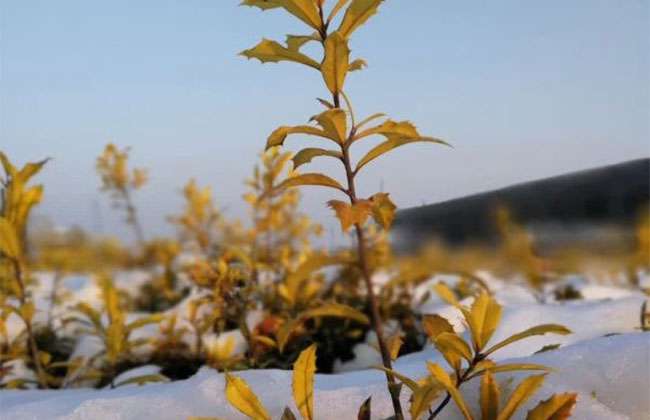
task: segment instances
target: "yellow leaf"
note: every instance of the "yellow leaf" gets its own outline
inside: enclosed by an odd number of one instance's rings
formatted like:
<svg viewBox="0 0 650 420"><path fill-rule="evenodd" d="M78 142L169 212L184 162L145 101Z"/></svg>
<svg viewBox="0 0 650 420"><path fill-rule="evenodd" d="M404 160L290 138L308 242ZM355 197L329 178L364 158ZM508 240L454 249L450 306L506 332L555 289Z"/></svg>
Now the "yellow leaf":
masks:
<svg viewBox="0 0 650 420"><path fill-rule="evenodd" d="M283 46L274 40L264 39L253 48L242 51L241 54L249 59L254 58L258 59L261 63L271 62L290 61L306 65L315 69L320 70L320 65L313 59L295 50L290 49Z"/></svg>
<svg viewBox="0 0 650 420"><path fill-rule="evenodd" d="M345 192L346 190L335 180L325 175L317 173L305 173L286 179L276 187L276 191L280 191L288 188L300 186L321 186L333 188Z"/></svg>
<svg viewBox="0 0 650 420"><path fill-rule="evenodd" d="M435 345L447 359L447 354L451 353L457 357L463 358L469 362L473 358L471 350L468 344L457 335L455 333L443 332L436 337L434 341ZM459 364L455 366L451 365L455 368L460 368Z"/></svg>
<svg viewBox="0 0 650 420"><path fill-rule="evenodd" d="M342 158L342 154L338 151L328 150L320 148L306 148L301 150L292 158L293 164L295 169L304 164L311 162L312 159L319 156L327 156L334 157L340 159Z"/></svg>
<svg viewBox="0 0 650 420"><path fill-rule="evenodd" d="M257 7L262 10L267 10L281 7L278 1L274 0L244 0L239 4L243 6Z"/></svg>
<svg viewBox="0 0 650 420"><path fill-rule="evenodd" d="M401 334L398 333L388 338L387 343L386 342L388 348L391 360L396 360L399 354L399 352L403 344L403 340Z"/></svg>
<svg viewBox="0 0 650 420"><path fill-rule="evenodd" d="M0 217L0 254L3 254L9 258L16 259L21 255L21 251L20 242L17 236L17 234L12 224L5 217Z"/></svg>
<svg viewBox="0 0 650 420"><path fill-rule="evenodd" d="M340 222L343 232L347 232L350 227L356 224L363 225L369 216L371 211L370 203L366 200L360 200L353 204L349 204L339 200L331 200L326 204L335 211L336 215Z"/></svg>
<svg viewBox="0 0 650 420"><path fill-rule="evenodd" d="M442 140L436 138L428 137L408 138L392 137L373 148L358 162L354 172L356 173L364 166L377 158L390 151L401 146L408 144L422 142L441 144L447 145L447 143Z"/></svg>
<svg viewBox="0 0 650 420"><path fill-rule="evenodd" d="M442 333L454 333L453 327L448 320L436 314L428 314L424 316L422 322L424 331L425 331L431 341L434 342L436 337Z"/></svg>
<svg viewBox="0 0 650 420"><path fill-rule="evenodd" d="M329 138L325 132L319 128L307 125L301 125L299 126L282 126L273 131L267 140L266 149L267 150L273 147L282 145L289 134L305 134L325 138Z"/></svg>
<svg viewBox="0 0 650 420"><path fill-rule="evenodd" d="M244 380L226 373L225 375L226 383L226 387L225 391L227 400L238 410L252 419L257 420L271 420L271 417L258 398L252 391Z"/></svg>
<svg viewBox="0 0 650 420"><path fill-rule="evenodd" d="M501 306L486 292L481 292L475 299L469 312L464 312L474 343L474 347L477 351L481 350L488 341L496 329L500 320L501 314Z"/></svg>
<svg viewBox="0 0 650 420"><path fill-rule="evenodd" d="M293 366L293 380L292 384L294 401L303 419L309 420L313 420L313 391L316 355L316 345L312 344L306 349L302 351Z"/></svg>
<svg viewBox="0 0 650 420"><path fill-rule="evenodd" d="M330 92L335 95L339 93L343 88L348 69L349 61L349 55L350 51L346 41L339 33L334 32L325 40L325 51L323 61L320 67L324 80Z"/></svg>
<svg viewBox="0 0 650 420"><path fill-rule="evenodd" d="M307 279L316 271L326 266L344 263L346 260L337 255L329 255L322 253L315 253L311 255L292 272L288 274L283 285L286 289L287 299L290 303L295 304L301 289Z"/></svg>
<svg viewBox="0 0 650 420"><path fill-rule="evenodd" d="M25 323L31 323L32 320L35 313L35 306L33 302L29 301L21 305L19 309L20 315L22 319L23 319Z"/></svg>
<svg viewBox="0 0 650 420"><path fill-rule="evenodd" d="M516 410L528 400L538 389L542 384L545 378L545 374L527 377L515 389L501 412L499 413L498 420L508 420L514 415Z"/></svg>
<svg viewBox="0 0 650 420"><path fill-rule="evenodd" d="M355 30L367 21L370 17L376 13L379 6L383 0L353 0L349 7L347 9L338 30L344 38L348 38L352 33Z"/></svg>
<svg viewBox="0 0 650 420"><path fill-rule="evenodd" d="M340 144L346 143L347 135L347 117L344 110L338 108L334 108L323 112L310 119L315 121L321 126L328 137Z"/></svg>
<svg viewBox="0 0 650 420"><path fill-rule="evenodd" d="M319 37L318 33L315 33L311 35L287 35L286 40L287 48L291 51L298 51L304 45L309 42L316 41L320 41L320 37Z"/></svg>
<svg viewBox="0 0 650 420"><path fill-rule="evenodd" d="M550 398L539 403L536 407L529 411L526 420L564 420L569 418L577 400L577 393L565 393L563 394L553 394Z"/></svg>
<svg viewBox="0 0 650 420"><path fill-rule="evenodd" d="M515 334L493 346L484 352L488 355L510 344L528 337L550 333L562 335L566 335L572 333L569 329L561 325L555 324L543 324L528 329L522 332Z"/></svg>
<svg viewBox="0 0 650 420"><path fill-rule="evenodd" d="M1 150L0 152L0 161L7 176L14 178L17 173L18 172L16 167L12 164L7 156Z"/></svg>
<svg viewBox="0 0 650 420"><path fill-rule="evenodd" d="M348 70L349 72L361 70L367 67L367 63L365 60L361 59L356 59L349 63Z"/></svg>
<svg viewBox="0 0 650 420"><path fill-rule="evenodd" d="M498 415L499 407L500 390L492 374L488 371L482 378L480 388L480 403L482 416L482 420L496 420Z"/></svg>
<svg viewBox="0 0 650 420"><path fill-rule="evenodd" d="M452 379L442 367L434 363L428 362L427 367L432 377L449 393L466 420L472 420L473 418L463 398Z"/></svg>
<svg viewBox="0 0 650 420"><path fill-rule="evenodd" d="M460 304L454 293L445 283L439 282L434 285L434 289L441 299L446 302L456 307L460 306Z"/></svg>
<svg viewBox="0 0 650 420"><path fill-rule="evenodd" d="M413 392L420 388L420 384L414 380L396 371L386 368L382 366L373 366L373 368L384 371L384 372L393 376L405 385Z"/></svg>
<svg viewBox="0 0 650 420"><path fill-rule="evenodd" d="M314 0L273 0L274 3L277 3L290 13L311 27L317 30L321 30L322 22Z"/></svg>
<svg viewBox="0 0 650 420"><path fill-rule="evenodd" d="M483 363L487 361L482 361L482 364L478 364L473 373L470 377L470 379L481 375L489 371L493 373L520 371L539 370L544 371L548 371L551 369L543 365L535 364L516 363L495 365L493 362Z"/></svg>
<svg viewBox="0 0 650 420"><path fill-rule="evenodd" d="M345 304L333 303L327 303L318 307L306 311L302 313L301 317L305 319L319 317L334 317L350 319L363 324L369 324L369 319L365 314Z"/></svg>
<svg viewBox="0 0 650 420"><path fill-rule="evenodd" d="M419 386L412 394L409 410L412 420L418 420L429 408L435 399L439 396L442 389L438 383L434 382L430 382L422 386Z"/></svg>
<svg viewBox="0 0 650 420"><path fill-rule="evenodd" d="M295 318L282 325L276 335L279 351L283 352L285 347L294 331L300 327L304 321L312 318L325 317L331 317L349 319L353 320L362 324L369 324L369 320L367 316L361 312L347 305L336 303L327 303L318 307L302 312Z"/></svg>
<svg viewBox="0 0 650 420"><path fill-rule="evenodd" d="M377 193L371 196L369 200L372 206L372 212L375 222L385 229L389 229L395 217L396 206L389 197L389 193Z"/></svg>
<svg viewBox="0 0 650 420"><path fill-rule="evenodd" d="M338 0L334 7L332 9L326 21L326 22L328 26L332 20L338 13L350 0Z"/></svg>
<svg viewBox="0 0 650 420"><path fill-rule="evenodd" d="M321 20L316 5L313 0L243 0L240 5L256 7L264 11L281 7L308 25L318 30L321 25Z"/></svg>

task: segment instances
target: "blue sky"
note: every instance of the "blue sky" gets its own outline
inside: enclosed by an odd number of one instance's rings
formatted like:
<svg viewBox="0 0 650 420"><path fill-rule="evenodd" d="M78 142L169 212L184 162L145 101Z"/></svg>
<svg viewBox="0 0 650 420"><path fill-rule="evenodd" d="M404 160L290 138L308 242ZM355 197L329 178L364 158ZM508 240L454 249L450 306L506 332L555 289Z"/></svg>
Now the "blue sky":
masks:
<svg viewBox="0 0 650 420"><path fill-rule="evenodd" d="M294 64L261 64L237 56L238 52L255 44L262 37L283 39L284 34L306 32L300 23L275 11L263 13L228 0L127 1L91 2L78 0L44 1L0 0L0 148L19 162L50 156L54 159L39 178L46 184L46 197L38 212L64 225L76 224L129 237L99 192L93 161L108 140L132 148L132 163L149 168L152 183L135 198L143 214L145 228L151 235L166 232L165 217L181 205L179 190L190 176L213 187L217 201L232 216L242 216L243 179L250 173L268 134L278 125L301 123L320 109L314 98L327 94L318 73ZM649 1L637 0L469 1L387 0L378 15L352 37L352 54L367 59L369 68L348 78L346 88L359 115L383 111L397 119L411 119L423 133L448 139L455 149L426 145L411 145L377 161L361 178L361 193L375 193L382 182L400 207L430 203L527 180L650 155ZM323 202L332 197L328 191L306 189L304 209L331 227L335 225ZM340 176L338 167L320 161L311 168ZM287 143L294 150L307 141L298 139Z"/></svg>

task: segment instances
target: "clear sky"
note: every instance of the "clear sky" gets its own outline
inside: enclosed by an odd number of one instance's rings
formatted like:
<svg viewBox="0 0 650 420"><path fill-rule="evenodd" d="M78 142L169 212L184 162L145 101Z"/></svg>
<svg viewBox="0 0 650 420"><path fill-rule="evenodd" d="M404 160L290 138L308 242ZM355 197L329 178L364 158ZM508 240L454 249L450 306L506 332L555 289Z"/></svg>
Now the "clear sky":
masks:
<svg viewBox="0 0 650 420"><path fill-rule="evenodd" d="M327 94L318 73L293 64L262 64L236 56L238 52L255 44L262 36L281 40L286 33L299 33L303 26L278 12L239 7L236 0L114 0L107 2L80 0L0 0L0 148L20 163L49 156L54 159L39 178L46 184L46 197L38 212L65 226L73 224L128 236L98 190L93 161L108 140L132 148L132 163L149 168L152 182L136 198L149 234L166 232L165 217L180 207L179 189L191 177L213 187L217 201L232 216L242 215L244 183L268 135L277 125L301 123L320 109L314 98ZM398 119L411 119L423 132L453 142L454 150L431 145L409 145L371 165L361 180L361 193L377 192L381 182L400 207L430 203L533 179L650 155L650 21L648 0L616 0L478 1L387 0L378 15L352 37L352 54L366 59L370 67L350 77L345 85L359 115L383 111ZM332 217L324 205L331 192L305 189L304 209L333 227ZM312 167L339 176L338 167L320 162ZM287 143L294 150L306 141L298 138Z"/></svg>

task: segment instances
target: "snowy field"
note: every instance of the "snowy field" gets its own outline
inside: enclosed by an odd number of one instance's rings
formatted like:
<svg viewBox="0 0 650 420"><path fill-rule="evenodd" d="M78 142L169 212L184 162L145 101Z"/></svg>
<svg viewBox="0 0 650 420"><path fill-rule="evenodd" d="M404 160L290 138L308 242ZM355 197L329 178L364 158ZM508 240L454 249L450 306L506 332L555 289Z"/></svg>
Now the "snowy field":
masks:
<svg viewBox="0 0 650 420"><path fill-rule="evenodd" d="M549 335L534 337L516 343L494 354L494 361L512 361L543 364L553 368L541 389L519 413L526 413L531 406L557 392L578 392L578 401L573 414L574 419L650 419L650 334L640 330L640 310L646 296L639 291L619 286L598 284L577 278L566 279L582 295L581 299L557 302L550 287L546 293L533 294L525 286L487 279L495 297L504 307L502 322L493 338L495 342L531 326L544 323L563 324L574 332L567 336ZM245 418L227 403L224 393L224 375L204 366L188 380L144 385L129 385L113 389L82 388L62 390L0 391L1 420L44 419L145 419L178 420L193 416L211 416L226 419ZM389 417L392 411L383 373L367 368L380 362L379 355L369 343L355 346L356 359L337 365L337 374L316 374L314 410L318 419L356 419L357 409L367 397L372 396L372 416L377 419ZM248 382L275 418L279 418L286 404L293 407L291 395L291 372L276 370L250 370L235 373ZM422 351L401 357L395 363L396 370L413 378L426 374L425 361L433 361L444 365L444 360L433 347L429 346ZM452 322L459 333L465 330L457 309L441 301L433 293L431 298L418 307L418 312L440 314ZM65 304L82 300L93 305L99 305L98 291L92 282L73 278L65 281L72 292ZM478 413L478 379L463 385L462 390L473 411ZM78 341L74 355L91 355L94 350L91 338ZM504 389L525 374L502 373L496 377ZM120 380L132 375L157 372L157 366L146 366L122 374ZM460 414L451 403L438 418L461 419ZM140 278L136 272L123 276L122 284L135 288ZM418 286L422 294L440 280L450 281L444 275ZM11 335L19 333L20 323L16 319L8 324ZM154 327L143 329L140 334L155 335L158 330ZM48 293L46 285L35 294L45 300ZM554 349L537 353L543 346L560 345ZM180 304L172 310L183 316L184 306ZM243 341L237 343L237 351L245 352ZM408 406L408 392L403 392L404 405ZM47 284L47 275L41 275L41 285ZM224 337L206 337L219 342ZM250 325L256 324L255 316L251 316Z"/></svg>

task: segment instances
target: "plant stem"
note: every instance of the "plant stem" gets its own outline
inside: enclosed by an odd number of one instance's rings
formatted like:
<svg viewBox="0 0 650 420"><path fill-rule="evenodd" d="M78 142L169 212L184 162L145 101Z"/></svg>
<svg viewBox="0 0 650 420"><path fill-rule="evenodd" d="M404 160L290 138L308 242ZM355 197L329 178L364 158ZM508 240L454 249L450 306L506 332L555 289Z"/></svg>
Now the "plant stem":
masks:
<svg viewBox="0 0 650 420"><path fill-rule="evenodd" d="M145 240L144 232L141 224L138 217L136 208L133 202L130 194L128 190L124 188L123 193L127 208L127 219L128 223L132 225L135 233L137 242L141 247L144 246Z"/></svg>
<svg viewBox="0 0 650 420"><path fill-rule="evenodd" d="M371 314L372 327L376 335L382 359L383 366L388 370L392 370L392 364L389 351L384 338L383 329L383 325L378 302L374 291L370 269L367 256L367 243L363 227L358 223L354 224L357 242L358 263L367 291L368 304L370 308ZM342 154L342 160L345 168L348 190L347 190L350 202L353 206L357 201L354 174L351 165L351 161L349 151L349 147L356 128L353 126L350 135L345 144L341 146ZM386 372L386 376L388 384L388 390L391 397L396 419L401 420L404 418L395 379L390 373ZM333 100L336 107L339 107L340 103L339 96L334 94Z"/></svg>
<svg viewBox="0 0 650 420"><path fill-rule="evenodd" d="M460 388L460 387L469 377L478 363L486 357L478 352L468 367L462 375L458 376L458 371L457 373L456 388ZM435 418L446 406L451 400L451 396L449 392L447 392L445 397L443 400L433 412L430 412L430 415L427 420L431 420Z"/></svg>
<svg viewBox="0 0 650 420"><path fill-rule="evenodd" d="M32 321L22 318L26 329L30 355L35 367L38 378L38 383L41 388L48 388L47 380L45 372L39 358L38 348L33 331ZM20 294L19 296L19 300L21 307L27 303L26 289L23 276L23 272L20 261L16 258L11 259L13 265L14 271Z"/></svg>

